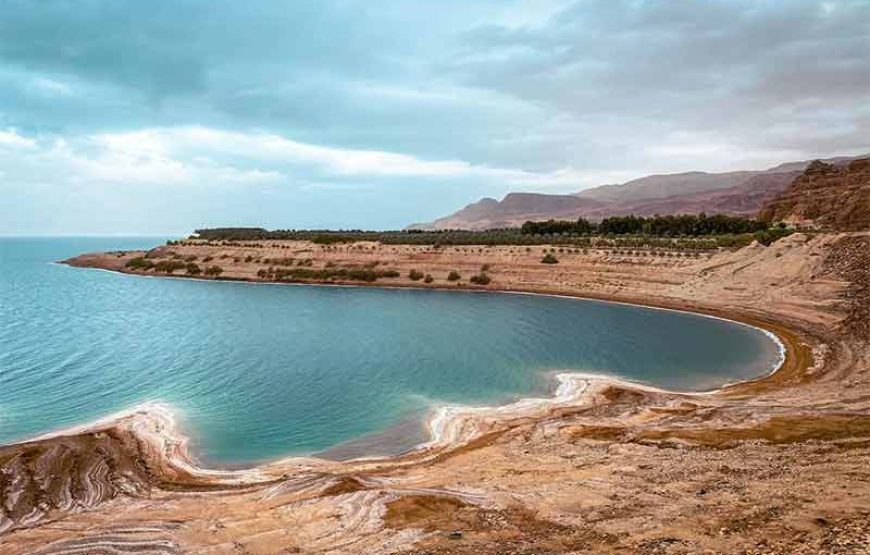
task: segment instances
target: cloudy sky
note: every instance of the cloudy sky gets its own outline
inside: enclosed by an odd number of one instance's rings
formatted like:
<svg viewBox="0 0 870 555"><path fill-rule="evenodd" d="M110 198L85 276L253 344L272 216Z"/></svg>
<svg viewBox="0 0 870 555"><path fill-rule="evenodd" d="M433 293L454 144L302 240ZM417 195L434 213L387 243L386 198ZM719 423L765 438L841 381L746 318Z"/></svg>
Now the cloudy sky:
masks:
<svg viewBox="0 0 870 555"><path fill-rule="evenodd" d="M568 192L657 172L762 168L785 161L870 151L870 1L754 1L386 0L188 1L0 0L0 234L182 233L206 225L260 225L268 227L395 228L441 216L483 196L500 196L509 191Z"/></svg>

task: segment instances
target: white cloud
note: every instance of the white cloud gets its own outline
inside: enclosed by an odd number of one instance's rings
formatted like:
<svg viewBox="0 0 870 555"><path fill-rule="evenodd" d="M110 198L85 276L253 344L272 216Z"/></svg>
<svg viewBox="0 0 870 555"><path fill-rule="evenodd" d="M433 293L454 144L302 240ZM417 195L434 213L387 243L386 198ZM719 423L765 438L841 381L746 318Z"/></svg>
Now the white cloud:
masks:
<svg viewBox="0 0 870 555"><path fill-rule="evenodd" d="M20 135L15 129L8 129L5 131L0 130L0 148L13 149L29 149L35 147L37 141Z"/></svg>
<svg viewBox="0 0 870 555"><path fill-rule="evenodd" d="M0 132L0 155L4 154L4 146L8 156L0 156L0 161L10 177L21 183L74 183L78 184L101 183L121 185L128 183L159 185L231 183L245 184L273 181L282 177L280 173L256 168L243 168L204 157L186 159L179 157L158 137L145 133L110 135L93 135L40 139L21 136L14 131Z"/></svg>
<svg viewBox="0 0 870 555"><path fill-rule="evenodd" d="M274 172L286 172L288 167L301 166L316 172L338 177L366 177L475 178L498 179L510 184L530 186L579 186L593 174L566 168L550 172L533 172L509 168L500 168L474 164L461 160L428 160L401 153L376 150L331 147L300 142L272 133L230 131L200 126L170 128L157 128L124 133L95 135L91 140L106 151L96 161L99 167L105 167L110 173L120 168L134 170L138 166L168 173L167 177L183 172L185 159L189 165L198 160L243 159L246 165L256 167L270 175Z"/></svg>
<svg viewBox="0 0 870 555"><path fill-rule="evenodd" d="M23 156L20 151L1 162L22 182L99 183L116 185L137 184L158 186L232 184L246 185L262 183L304 185L308 183L328 183L341 187L363 182L376 187L378 180L412 179L407 186L413 186L413 179L495 185L513 189L543 189L573 191L597 184L617 182L636 176L631 172L601 170L579 170L570 166L543 172L473 164L462 160L426 160L407 154L376 150L331 147L295 141L274 133L233 131L199 126L152 128L120 133L106 133L58 138L29 138L11 130L0 133L0 145L27 151Z"/></svg>
<svg viewBox="0 0 870 555"><path fill-rule="evenodd" d="M33 80L32 85L38 92L50 96L69 96L73 94L73 88L66 83L53 79L45 77L38 77Z"/></svg>

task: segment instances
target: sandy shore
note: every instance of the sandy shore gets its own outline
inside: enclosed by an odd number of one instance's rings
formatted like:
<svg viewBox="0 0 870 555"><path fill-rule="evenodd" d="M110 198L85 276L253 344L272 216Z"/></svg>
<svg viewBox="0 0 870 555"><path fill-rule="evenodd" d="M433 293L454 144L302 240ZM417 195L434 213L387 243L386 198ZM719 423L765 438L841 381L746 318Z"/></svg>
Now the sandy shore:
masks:
<svg viewBox="0 0 870 555"><path fill-rule="evenodd" d="M673 392L596 376L564 374L554 398L522 401L500 407L444 407L432 422L432 442L401 457L340 462L293 458L245 471L208 471L191 463L184 438L163 408L136 410L79 430L0 449L3 543L9 553L30 553L49 545L53 552L84 552L99 544L122 552L132 546L157 552L248 553L701 553L859 553L870 544L870 357L866 321L870 237L866 234L791 237L768 248L755 246L693 258L598 252L561 254L559 268L541 267L539 253L508 247L441 252L413 247L366 246L366 250L322 250L307 244L279 245L275 252L302 251L314 266L377 264L399 270L402 278L382 285L417 286L404 277L410 267L434 275L434 286L471 289L442 282L447 272L457 268L464 277L488 263L492 289L579 296L697 312L747 323L774 332L786 348L786 361L770 376L704 393ZM224 278L257 280L255 259L275 256L249 247L192 246L173 247L182 256L225 256ZM137 253L87 255L69 263L119 271Z"/></svg>

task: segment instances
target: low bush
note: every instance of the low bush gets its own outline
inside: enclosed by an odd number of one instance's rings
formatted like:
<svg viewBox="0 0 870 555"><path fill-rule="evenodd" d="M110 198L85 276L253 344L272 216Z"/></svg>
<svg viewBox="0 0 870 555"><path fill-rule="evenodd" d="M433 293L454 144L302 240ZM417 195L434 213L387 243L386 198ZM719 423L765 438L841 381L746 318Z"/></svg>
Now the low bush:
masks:
<svg viewBox="0 0 870 555"><path fill-rule="evenodd" d="M454 270L449 273L447 277L447 280L453 282L453 281L457 281L461 279L461 275L456 271Z"/></svg>
<svg viewBox="0 0 870 555"><path fill-rule="evenodd" d="M214 266L209 267L204 271L205 275L210 276L216 277L222 274L223 273L223 269L219 266L216 265Z"/></svg>
<svg viewBox="0 0 870 555"><path fill-rule="evenodd" d="M558 260L553 254L549 253L548 253L541 259L541 263L548 264L558 264Z"/></svg>
<svg viewBox="0 0 870 555"><path fill-rule="evenodd" d="M397 270L386 270L380 271L363 268L326 268L322 269L304 268L277 268L271 267L267 269L260 269L257 274L259 278L281 281L328 281L339 280L373 282L381 278L393 278L401 276Z"/></svg>
<svg viewBox="0 0 870 555"><path fill-rule="evenodd" d="M137 270L141 270L146 271L151 269L154 265L151 261L143 257L137 257L132 259L126 263L126 267L130 269Z"/></svg>
<svg viewBox="0 0 870 555"><path fill-rule="evenodd" d="M185 269L186 265L185 263L177 260L167 260L158 262L154 266L154 270L160 272L169 273L169 274L173 273L177 270Z"/></svg>
<svg viewBox="0 0 870 555"><path fill-rule="evenodd" d="M476 275L471 276L470 281L471 283L479 285L486 285L491 282L491 278L484 273L481 273Z"/></svg>
<svg viewBox="0 0 870 555"><path fill-rule="evenodd" d="M424 273L412 268L408 274L408 278L413 281L418 281L424 278Z"/></svg>

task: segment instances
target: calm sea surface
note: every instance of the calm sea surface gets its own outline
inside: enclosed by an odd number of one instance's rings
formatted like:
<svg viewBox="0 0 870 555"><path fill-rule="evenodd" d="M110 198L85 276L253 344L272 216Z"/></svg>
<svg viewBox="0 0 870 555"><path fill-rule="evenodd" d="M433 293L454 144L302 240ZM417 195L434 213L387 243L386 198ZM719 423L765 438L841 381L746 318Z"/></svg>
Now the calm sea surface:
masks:
<svg viewBox="0 0 870 555"><path fill-rule="evenodd" d="M61 266L52 262L87 251L151 247L163 241L155 238L0 238L0 444L95 419L145 401L162 400L177 409L201 459L224 464L245 464L291 454L312 453L349 445L361 452L393 451L422 439L420 421L439 403L491 404L548 392L553 371L568 370L604 373L672 388L700 389L768 372L777 359L777 346L759 330L705 317L588 301L519 295L252 284L138 277Z"/></svg>

